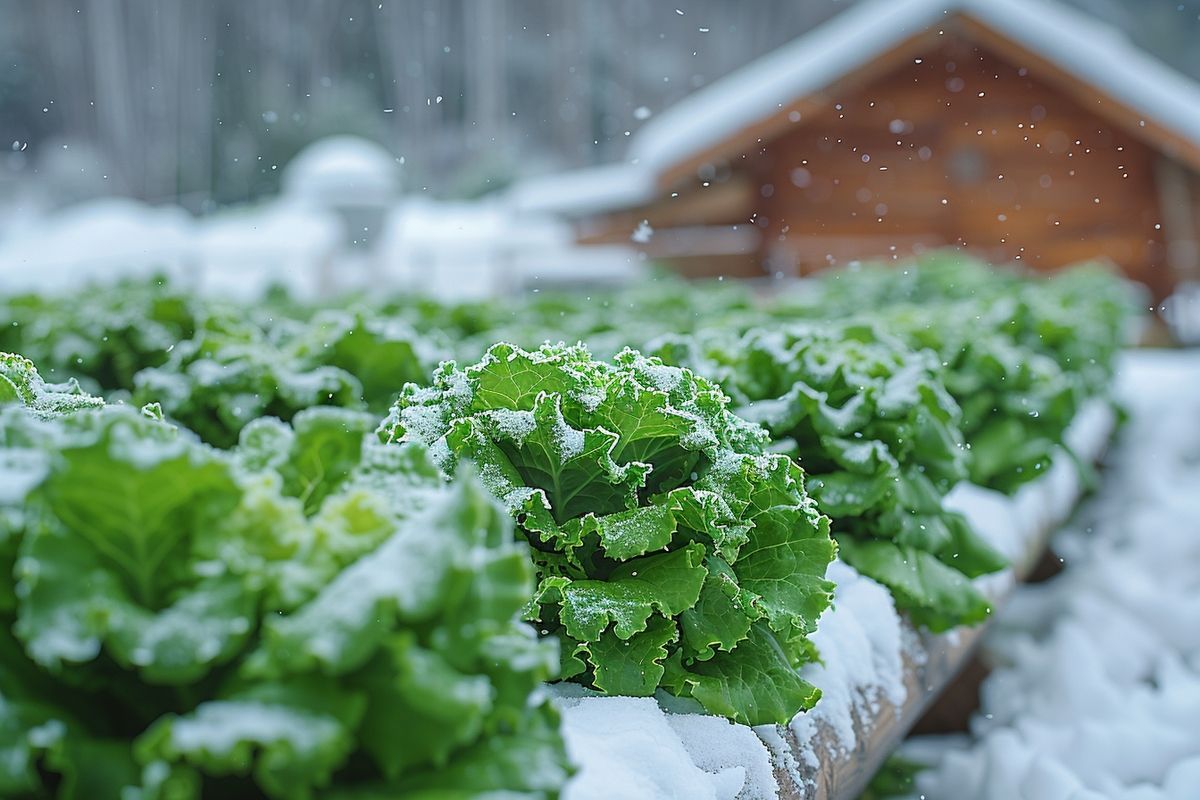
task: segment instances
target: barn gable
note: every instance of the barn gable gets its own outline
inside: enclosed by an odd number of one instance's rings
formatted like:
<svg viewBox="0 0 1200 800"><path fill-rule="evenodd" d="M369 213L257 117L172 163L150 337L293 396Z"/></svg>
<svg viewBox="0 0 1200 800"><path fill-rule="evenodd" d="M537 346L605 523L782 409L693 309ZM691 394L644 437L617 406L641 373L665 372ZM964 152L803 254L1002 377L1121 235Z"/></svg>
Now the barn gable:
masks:
<svg viewBox="0 0 1200 800"><path fill-rule="evenodd" d="M939 38L870 82L843 90L834 106L818 111L810 124L791 127L735 162L753 176L761 192L750 211L763 235L762 253L770 271L794 274L847 260L949 245L969 247L994 261L1020 260L1034 267L1052 267L1103 253L1149 285L1161 283L1158 270L1165 257L1157 181L1160 153L1033 70L985 46L957 36Z"/></svg>
<svg viewBox="0 0 1200 800"><path fill-rule="evenodd" d="M903 256L934 246L966 246L991 259L1016 259L1044 269L1096 256L1108 256L1161 297L1181 278L1200 278L1200 180L1200 87L1136 48L1118 31L1051 0L867 0L784 47L702 89L651 119L633 136L628 163L524 183L511 197L574 218L582 242L626 241L645 221L655 232L644 251L693 275L799 274L854 258Z"/></svg>
<svg viewBox="0 0 1200 800"><path fill-rule="evenodd" d="M662 187L711 159L721 158L804 121L805 113L836 103L840 91L868 82L941 38L967 37L1014 61L1037 70L1117 124L1131 129L1169 154L1200 170L1200 86L1135 47L1121 32L1082 13L1048 0L867 0L789 44L693 94L650 120L632 139L630 160L655 173Z"/></svg>

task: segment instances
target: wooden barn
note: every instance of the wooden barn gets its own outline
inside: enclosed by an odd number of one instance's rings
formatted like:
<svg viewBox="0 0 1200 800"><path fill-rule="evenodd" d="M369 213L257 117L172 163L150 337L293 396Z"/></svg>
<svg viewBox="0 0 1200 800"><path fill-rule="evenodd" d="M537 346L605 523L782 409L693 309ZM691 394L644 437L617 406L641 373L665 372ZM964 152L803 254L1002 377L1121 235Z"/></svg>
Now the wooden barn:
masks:
<svg viewBox="0 0 1200 800"><path fill-rule="evenodd" d="M560 213L574 220L580 242L630 242L690 275L797 275L855 259L900 257L934 247L962 246L990 259L1015 259L1042 270L1093 257L1108 257L1162 298L1179 281L1200 279L1200 87L1134 46L1119 31L1051 0L866 0L779 50L711 84L649 119L633 136L626 162L526 181L511 189L510 200L523 210Z"/></svg>

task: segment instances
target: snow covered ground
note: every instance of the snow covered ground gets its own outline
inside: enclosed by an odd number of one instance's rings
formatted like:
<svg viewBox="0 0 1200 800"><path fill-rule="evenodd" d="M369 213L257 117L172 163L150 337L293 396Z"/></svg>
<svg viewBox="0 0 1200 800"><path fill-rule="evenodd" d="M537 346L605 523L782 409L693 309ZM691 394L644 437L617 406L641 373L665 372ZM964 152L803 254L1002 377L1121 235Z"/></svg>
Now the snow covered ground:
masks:
<svg viewBox="0 0 1200 800"><path fill-rule="evenodd" d="M629 245L577 246L567 223L543 215L519 214L507 206L488 201L438 202L417 198L401 199L380 210L382 229L371 247L351 246L345 220L333 212L284 198L195 218L179 208L151 206L131 200L108 198L68 208L30 222L0 239L0 292L58 292L77 287L81 282L99 283L164 274L183 287L208 295L252 301L273 285L283 286L305 301L352 290L413 290L445 300L480 299L528 289L623 283L644 273L645 259Z"/></svg>
<svg viewBox="0 0 1200 800"><path fill-rule="evenodd" d="M1051 582L1019 588L986 638L986 652L997 667L983 686L980 709L967 736L911 740L902 754L934 766L918 777L917 795L928 800L1102 800L1195 800L1200 797L1200 352L1139 352L1128 354L1122 363L1117 390L1132 415L1109 459L1101 489L1053 544L1068 568Z"/></svg>
<svg viewBox="0 0 1200 800"><path fill-rule="evenodd" d="M646 268L643 255L627 244L579 246L569 222L539 209L534 196L525 204L499 197L457 202L434 201L419 194L400 195L396 159L373 143L351 137L332 137L310 145L285 170L283 194L254 205L227 208L198 218L175 206L155 206L124 198L102 198L46 213L29 203L6 209L0 222L0 293L65 291L86 283L108 283L124 278L165 274L182 287L212 296L254 300L272 286L282 286L304 301L352 291L415 291L448 301L500 297L523 290L618 284L640 277Z"/></svg>

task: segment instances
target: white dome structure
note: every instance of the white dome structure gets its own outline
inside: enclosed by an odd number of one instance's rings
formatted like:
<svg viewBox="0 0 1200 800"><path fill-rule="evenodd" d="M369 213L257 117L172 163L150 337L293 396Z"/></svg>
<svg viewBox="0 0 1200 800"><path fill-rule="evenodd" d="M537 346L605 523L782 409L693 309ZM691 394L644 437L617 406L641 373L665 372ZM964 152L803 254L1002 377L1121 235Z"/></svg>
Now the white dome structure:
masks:
<svg viewBox="0 0 1200 800"><path fill-rule="evenodd" d="M387 210L399 195L400 184L397 160L385 147L357 136L342 135L327 138L309 145L290 162L284 172L282 198L285 204L330 213L340 220L342 228L342 247L355 250L370 250L383 224Z"/></svg>
<svg viewBox="0 0 1200 800"><path fill-rule="evenodd" d="M301 151L286 167L283 178L283 192L285 197L321 207L388 205L398 193L400 186L397 160L387 149L376 143L356 136L342 135L319 140Z"/></svg>

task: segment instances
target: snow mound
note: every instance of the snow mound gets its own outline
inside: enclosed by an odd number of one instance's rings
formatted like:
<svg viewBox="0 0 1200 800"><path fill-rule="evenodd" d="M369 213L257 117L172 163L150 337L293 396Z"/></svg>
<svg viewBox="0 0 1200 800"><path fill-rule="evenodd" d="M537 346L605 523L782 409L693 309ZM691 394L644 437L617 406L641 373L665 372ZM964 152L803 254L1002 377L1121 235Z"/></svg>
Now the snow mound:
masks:
<svg viewBox="0 0 1200 800"><path fill-rule="evenodd" d="M1136 352L1123 358L1117 389L1132 414L1099 493L1055 544L1069 568L1052 582L1019 589L986 642L992 660L999 665L985 683L969 740L911 741L904 753L933 767L918 777L917 790L928 799L972 797L1000 800L1194 800L1200 793L1200 539L1200 353Z"/></svg>
<svg viewBox="0 0 1200 800"><path fill-rule="evenodd" d="M576 686L555 687L568 753L581 770L565 790L565 800L609 800L613 798L686 798L698 800L734 800L739 797L776 798L768 752L750 729L717 718L700 715L669 715L652 698L606 697L589 694Z"/></svg>
<svg viewBox="0 0 1200 800"><path fill-rule="evenodd" d="M284 286L297 297L310 300L321 296L325 283L333 282L332 265L340 234L338 221L329 214L316 209L278 202L269 202L260 206L231 209L204 219L198 224L194 247L195 282L205 295L253 301L273 285Z"/></svg>
<svg viewBox="0 0 1200 800"><path fill-rule="evenodd" d="M881 585L861 575L840 561L834 561L826 576L837 584L832 609L823 616L812 639L821 655L821 663L807 665L802 672L805 678L822 691L822 697L813 710L795 717L790 726L802 748L802 758L810 765L824 757L812 749L824 725L831 729L834 752L849 753L857 744L855 720L869 720L878 715L884 702L899 708L907 698L902 651L901 621L888 591Z"/></svg>
<svg viewBox="0 0 1200 800"><path fill-rule="evenodd" d="M176 207L159 207L124 198L105 198L71 206L11 233L0 245L0 289L5 292L32 291L53 293L77 288L81 282L110 281L125 277L149 277L159 273L179 278L190 266L190 249L193 241L195 224L188 212Z"/></svg>

